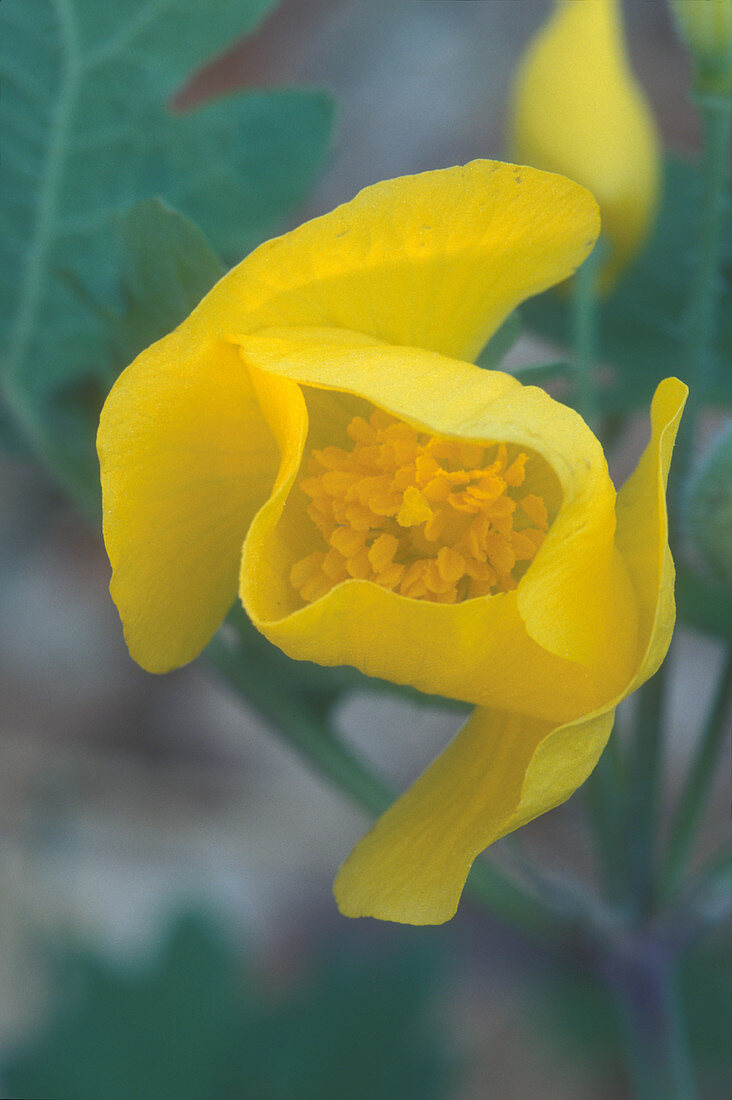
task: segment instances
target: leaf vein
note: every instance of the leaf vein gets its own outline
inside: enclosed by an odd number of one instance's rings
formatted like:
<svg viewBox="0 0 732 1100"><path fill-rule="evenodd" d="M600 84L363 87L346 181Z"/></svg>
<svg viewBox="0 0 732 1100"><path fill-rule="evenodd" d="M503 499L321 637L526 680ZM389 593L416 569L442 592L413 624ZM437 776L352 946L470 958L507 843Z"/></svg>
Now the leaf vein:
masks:
<svg viewBox="0 0 732 1100"><path fill-rule="evenodd" d="M44 169L40 179L35 220L35 230L30 240L20 287L15 322L12 330L5 369L9 377L17 377L25 359L47 272L47 262L53 238L53 227L60 179L63 172L66 138L70 125L80 78L78 38L70 0L56 0L65 63L57 101L51 117L50 135Z"/></svg>
<svg viewBox="0 0 732 1100"><path fill-rule="evenodd" d="M127 25L111 35L86 57L84 61L84 69L88 71L118 55L128 48L137 36L158 17L165 8L169 6L169 0L150 0Z"/></svg>

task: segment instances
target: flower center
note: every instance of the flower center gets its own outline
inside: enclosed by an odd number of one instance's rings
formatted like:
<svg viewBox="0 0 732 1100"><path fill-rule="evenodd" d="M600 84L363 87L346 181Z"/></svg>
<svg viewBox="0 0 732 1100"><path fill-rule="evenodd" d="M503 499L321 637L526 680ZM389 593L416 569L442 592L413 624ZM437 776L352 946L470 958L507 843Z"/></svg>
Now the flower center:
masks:
<svg viewBox="0 0 732 1100"><path fill-rule="evenodd" d="M300 560L291 568L290 580L305 601L312 602L348 578L364 579L408 597L446 603L512 590L544 539L549 524L546 505L540 495L518 492L526 479L527 453L509 454L507 445L450 441L426 435L378 409L367 420L355 416L346 429L355 446L349 451L333 445L313 452L300 487L311 499L307 512L324 538L324 546Z"/></svg>

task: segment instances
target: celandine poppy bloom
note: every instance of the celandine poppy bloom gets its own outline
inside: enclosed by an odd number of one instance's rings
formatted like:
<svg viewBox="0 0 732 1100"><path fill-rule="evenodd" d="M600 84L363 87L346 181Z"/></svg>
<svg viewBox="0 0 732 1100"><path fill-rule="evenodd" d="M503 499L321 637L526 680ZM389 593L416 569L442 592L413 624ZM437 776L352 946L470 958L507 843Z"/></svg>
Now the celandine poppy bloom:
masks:
<svg viewBox="0 0 732 1100"><path fill-rule="evenodd" d="M589 252L599 230L596 203L586 191L562 177L490 161L377 184L335 211L259 248L220 282L177 330L142 353L117 381L103 409L98 442L102 473L105 540L114 571L111 586L132 655L144 667L160 673L192 659L208 642L238 592L254 624L290 656L329 664L351 663L365 672L479 705L447 750L360 841L337 875L336 896L343 913L436 924L453 916L470 864L488 843L564 800L590 774L610 733L615 705L654 672L666 652L674 622L673 567L668 553L664 488L673 441L686 390L674 378L664 381L654 399L651 441L636 472L617 498L600 444L575 412L502 372L482 370L469 362L519 301L569 276Z"/></svg>

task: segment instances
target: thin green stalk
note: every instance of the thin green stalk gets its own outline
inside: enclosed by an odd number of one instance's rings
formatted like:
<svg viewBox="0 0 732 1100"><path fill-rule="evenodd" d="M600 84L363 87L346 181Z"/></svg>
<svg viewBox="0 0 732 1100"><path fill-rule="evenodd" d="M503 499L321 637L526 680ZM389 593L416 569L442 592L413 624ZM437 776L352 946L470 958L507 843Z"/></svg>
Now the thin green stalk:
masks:
<svg viewBox="0 0 732 1100"><path fill-rule="evenodd" d="M538 897L526 892L480 857L473 865L466 884L466 891L471 900L508 925L521 930L536 939L548 944L558 945L570 939L570 921L543 903Z"/></svg>
<svg viewBox="0 0 732 1100"><path fill-rule="evenodd" d="M692 1100L697 1096L693 1068L686 1044L676 972L673 961L657 942L642 939L628 943L625 950L607 958L605 979L615 995L631 1096L636 1100Z"/></svg>
<svg viewBox="0 0 732 1100"><path fill-rule="evenodd" d="M293 747L312 765L371 815L376 816L386 811L397 795L351 753L336 736L322 717L309 711L305 704L283 692L273 691L272 687L245 658L244 650L220 632L211 642L206 652L208 659L231 687L269 722L286 743ZM476 861L469 876L467 889L472 899L495 916L545 942L557 942L566 937L566 921L553 912L539 899L525 892L499 872L483 861Z"/></svg>
<svg viewBox="0 0 732 1100"><path fill-rule="evenodd" d="M618 736L616 731L611 737L597 765L583 788L588 813L600 859L600 868L607 898L612 901L619 901L624 891L625 822L627 811L627 779Z"/></svg>
<svg viewBox="0 0 732 1100"><path fill-rule="evenodd" d="M688 886L688 894L700 896L710 891L715 891L719 886L728 895L732 886L732 844L728 844L713 855L694 875Z"/></svg>
<svg viewBox="0 0 732 1100"><path fill-rule="evenodd" d="M662 713L668 667L668 660L640 691L634 742L634 764L632 773L627 842L628 876L633 907L638 918L643 919L651 912L656 893L655 870L657 851L657 832L661 783L662 747Z"/></svg>
<svg viewBox="0 0 732 1100"><path fill-rule="evenodd" d="M713 932L717 928L728 927L732 913L732 843L719 850L685 886L682 894L674 900L676 907L671 909L670 925L682 947L688 947L701 937Z"/></svg>
<svg viewBox="0 0 732 1100"><path fill-rule="evenodd" d="M385 811L394 799L394 794L335 738L320 717L309 712L305 705L285 691L274 690L272 684L261 676L259 670L245 659L246 655L235 643L223 637L220 633L213 638L206 651L206 656L218 672L237 693L271 723L278 733L314 766L370 813L376 816Z"/></svg>
<svg viewBox="0 0 732 1100"><path fill-rule="evenodd" d="M721 283L719 276L723 253L725 207L728 203L727 184L729 171L730 139L732 132L732 96L699 96L698 102L703 128L703 140L701 170L703 191L701 203L697 263L692 277L686 349L689 366L692 370L699 400L706 398L714 367L714 347L718 326L718 311Z"/></svg>
<svg viewBox="0 0 732 1100"><path fill-rule="evenodd" d="M702 194L700 200L697 246L689 283L690 287L686 317L686 328L680 374L690 385L689 400L676 449L675 464L677 485L683 479L692 458L699 414L708 398L715 368L715 343L717 335L723 252L725 209L729 201L728 190L730 139L732 132L732 97L721 95L700 95L695 98L701 116L703 137L701 163Z"/></svg>
<svg viewBox="0 0 732 1100"><path fill-rule="evenodd" d="M572 284L572 306L571 310L574 386L576 397L576 407L587 423L593 430L597 429L599 414L596 385L593 376L597 361L598 297L598 273L603 251L599 242L576 272Z"/></svg>
<svg viewBox="0 0 732 1100"><path fill-rule="evenodd" d="M574 385L577 409L591 428L597 432L599 420L599 409L596 384L593 375L598 360L598 274L605 250L602 241L598 241L593 251L576 272L572 285L572 332ZM584 795L604 880L611 895L618 894L618 854L621 843L618 827L620 810L614 756L617 746L605 750L593 774L584 788Z"/></svg>
<svg viewBox="0 0 732 1100"><path fill-rule="evenodd" d="M717 688L698 747L696 754L679 801L670 834L661 875L661 885L664 895L673 892L684 870L703 816L709 790L724 741L729 733L727 717L732 697L732 649L729 650Z"/></svg>

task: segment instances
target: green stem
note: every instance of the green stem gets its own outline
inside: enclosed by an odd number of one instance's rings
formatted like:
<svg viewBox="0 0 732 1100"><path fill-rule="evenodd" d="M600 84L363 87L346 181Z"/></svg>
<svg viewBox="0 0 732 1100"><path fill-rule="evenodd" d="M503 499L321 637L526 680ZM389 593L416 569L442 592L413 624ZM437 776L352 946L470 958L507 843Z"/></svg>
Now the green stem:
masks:
<svg viewBox="0 0 732 1100"><path fill-rule="evenodd" d="M271 682L262 677L256 666L246 660L245 648L239 644L235 632L217 634L207 648L206 655L219 673L236 692L265 718L288 744L293 747L325 776L372 816L379 816L393 803L396 794L351 753L335 735L323 718L309 711L305 703L283 691L273 691ZM518 927L538 939L555 943L567 937L566 921L552 911L539 899L525 892L484 861L475 861L466 888L473 900L510 925Z"/></svg>
<svg viewBox="0 0 732 1100"><path fill-rule="evenodd" d="M732 915L732 845L727 845L717 852L685 886L682 894L674 899L674 907L670 909L669 924L680 945L687 948L702 936L706 936L718 928L727 927Z"/></svg>
<svg viewBox="0 0 732 1100"><path fill-rule="evenodd" d="M730 729L726 721L732 695L732 649L728 652L726 660L690 772L680 798L670 835L661 876L662 890L667 894L673 891L684 869L692 848L705 808L708 794L722 746Z"/></svg>
<svg viewBox="0 0 732 1100"><path fill-rule="evenodd" d="M655 899L655 868L662 748L662 710L669 664L667 660L652 679L645 684L640 692L634 743L634 762L628 824L628 879L631 890L631 899L638 919L642 919L650 913Z"/></svg>
<svg viewBox="0 0 732 1100"><path fill-rule="evenodd" d="M729 151L732 128L732 96L705 96L698 99L703 128L703 148L701 166L703 190L699 231L697 265L693 277L689 302L689 317L686 350L689 367L693 364L694 378L700 401L706 398L714 366L713 351L718 329L718 309L721 285L719 277L724 237L723 224L727 200L727 180L729 169Z"/></svg>
<svg viewBox="0 0 732 1100"><path fill-rule="evenodd" d="M615 995L631 1096L636 1100L691 1100L697 1095L692 1064L687 1049L681 1010L677 976L673 963L661 945L652 940L639 939L626 944L624 950L612 954L606 961L605 979Z"/></svg>
<svg viewBox="0 0 732 1100"><path fill-rule="evenodd" d="M621 757L619 737L616 730L612 735L598 763L583 788L589 820L594 834L606 896L612 901L618 900L624 892L624 863L625 841L623 832L627 809L627 779L625 766Z"/></svg>
<svg viewBox="0 0 732 1100"><path fill-rule="evenodd" d="M594 432L598 430L599 410L596 385L593 376L598 356L598 275L605 251L602 241L598 241L594 249L576 272L572 285L572 318L573 370L577 409ZM622 848L619 826L621 810L619 794L617 744L607 747L595 770L585 786L584 795L588 810L588 819L592 829L605 883L611 896L617 895L619 884L619 854Z"/></svg>
<svg viewBox="0 0 732 1100"><path fill-rule="evenodd" d="M717 335L721 280L720 275L723 253L725 207L728 201L728 183L730 144L732 129L732 96L716 95L700 95L695 98L701 115L703 135L701 166L702 195L700 201L697 246L694 265L690 273L690 287L686 319L686 329L680 373L690 386L689 400L676 449L675 462L677 484L683 479L692 458L699 414L709 397L715 364L714 348Z"/></svg>
<svg viewBox="0 0 732 1100"><path fill-rule="evenodd" d="M237 693L275 727L284 739L320 771L370 813L376 815L383 813L393 801L395 795L335 738L322 720L310 712L298 697L294 697L285 690L274 690L272 682L262 676L258 667L245 659L247 655L234 637L226 637L220 631L209 644L205 654L218 672Z"/></svg>
<svg viewBox="0 0 732 1100"><path fill-rule="evenodd" d="M575 273L572 285L572 307L571 311L574 383L577 409L591 428L596 431L599 413L595 381L593 375L597 360L598 294L598 272L602 254L600 242Z"/></svg>

